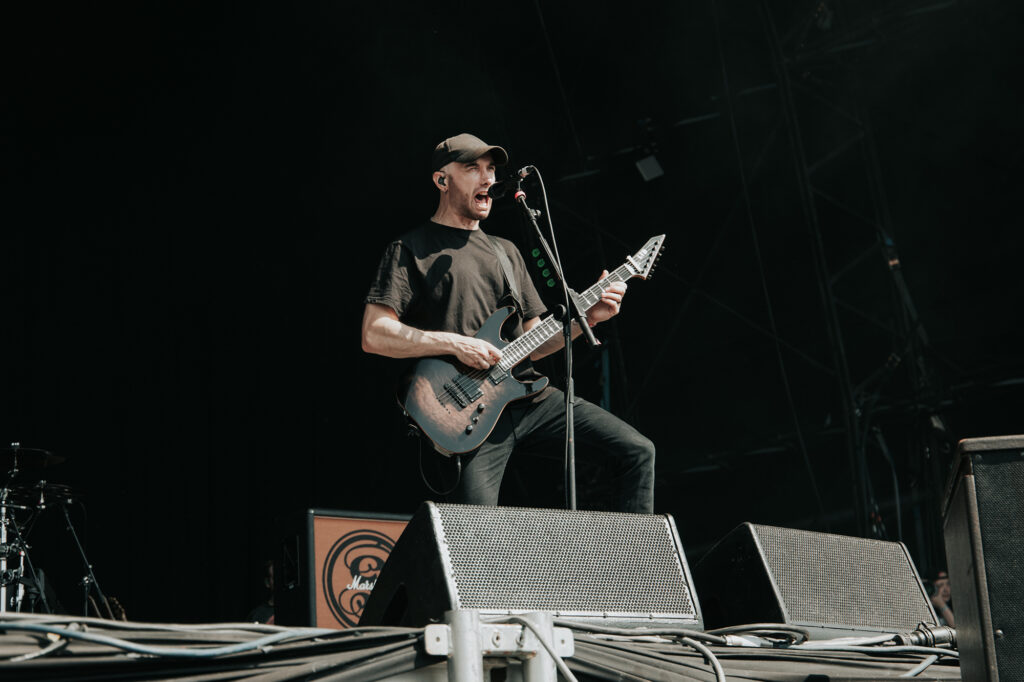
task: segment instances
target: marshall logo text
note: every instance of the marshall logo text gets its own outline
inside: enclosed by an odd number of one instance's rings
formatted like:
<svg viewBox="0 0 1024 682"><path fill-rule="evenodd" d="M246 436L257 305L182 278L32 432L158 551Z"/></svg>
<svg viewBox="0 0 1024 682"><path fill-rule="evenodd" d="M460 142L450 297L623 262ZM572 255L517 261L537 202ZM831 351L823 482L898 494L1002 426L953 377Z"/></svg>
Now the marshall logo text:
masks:
<svg viewBox="0 0 1024 682"><path fill-rule="evenodd" d="M376 582L381 569L394 546L394 539L379 531L368 529L362 529L350 532L341 537L332 545L324 562L321 580L321 586L332 613L339 623L345 627L357 626L367 599Z"/></svg>

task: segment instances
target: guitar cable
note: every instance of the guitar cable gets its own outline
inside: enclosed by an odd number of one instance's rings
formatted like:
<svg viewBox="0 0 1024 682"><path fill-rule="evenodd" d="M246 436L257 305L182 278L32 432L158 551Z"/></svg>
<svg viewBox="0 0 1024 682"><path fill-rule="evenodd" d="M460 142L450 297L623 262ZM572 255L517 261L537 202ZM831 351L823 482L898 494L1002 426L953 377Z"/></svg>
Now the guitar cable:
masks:
<svg viewBox="0 0 1024 682"><path fill-rule="evenodd" d="M435 495L442 497L446 497L457 488L461 480L462 464L461 455L454 455L453 457L456 463L456 479L454 484L446 491L438 491L431 485L427 478L424 468L423 462L424 458L423 451L423 436L417 437L418 457L419 469L421 477L426 487Z"/></svg>

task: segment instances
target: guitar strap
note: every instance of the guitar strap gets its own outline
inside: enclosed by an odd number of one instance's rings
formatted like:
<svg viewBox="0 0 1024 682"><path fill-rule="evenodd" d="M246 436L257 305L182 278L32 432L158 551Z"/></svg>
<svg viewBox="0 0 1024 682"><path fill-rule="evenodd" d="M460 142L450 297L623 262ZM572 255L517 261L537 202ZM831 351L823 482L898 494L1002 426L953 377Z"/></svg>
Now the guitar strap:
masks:
<svg viewBox="0 0 1024 682"><path fill-rule="evenodd" d="M504 248L495 238L490 235L485 233L486 236L497 256L502 268L506 282L510 291L517 310L521 317L525 317L519 288L513 272L511 263Z"/></svg>

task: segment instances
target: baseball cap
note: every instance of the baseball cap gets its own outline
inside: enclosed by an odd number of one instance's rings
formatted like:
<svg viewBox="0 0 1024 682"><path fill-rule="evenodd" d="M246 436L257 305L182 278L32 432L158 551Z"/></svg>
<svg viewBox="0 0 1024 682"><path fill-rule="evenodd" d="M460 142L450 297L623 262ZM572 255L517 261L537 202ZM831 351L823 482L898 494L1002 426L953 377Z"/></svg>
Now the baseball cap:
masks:
<svg viewBox="0 0 1024 682"><path fill-rule="evenodd" d="M460 162L464 163L472 161L487 153L491 153L496 165L505 165L508 161L508 156L505 150L499 146L489 145L474 135L463 133L443 140L435 148L432 158L432 170L436 171L451 162Z"/></svg>

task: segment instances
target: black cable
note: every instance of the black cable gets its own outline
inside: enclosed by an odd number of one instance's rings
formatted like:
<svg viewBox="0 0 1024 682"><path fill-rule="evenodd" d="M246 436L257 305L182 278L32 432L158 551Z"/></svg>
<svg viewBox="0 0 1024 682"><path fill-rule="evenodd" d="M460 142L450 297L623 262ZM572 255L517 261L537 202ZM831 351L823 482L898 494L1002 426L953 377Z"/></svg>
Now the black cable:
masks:
<svg viewBox="0 0 1024 682"><path fill-rule="evenodd" d="M421 437L417 438L419 471L424 484L433 494L441 497L445 497L455 490L461 481L462 465L461 455L452 455L456 463L456 479L454 484L446 491L439 491L434 488L427 479L423 466L423 442Z"/></svg>

